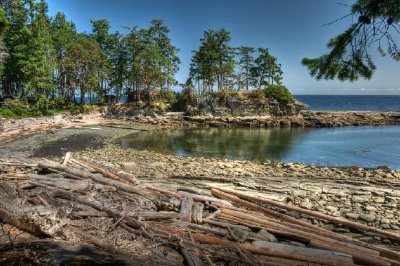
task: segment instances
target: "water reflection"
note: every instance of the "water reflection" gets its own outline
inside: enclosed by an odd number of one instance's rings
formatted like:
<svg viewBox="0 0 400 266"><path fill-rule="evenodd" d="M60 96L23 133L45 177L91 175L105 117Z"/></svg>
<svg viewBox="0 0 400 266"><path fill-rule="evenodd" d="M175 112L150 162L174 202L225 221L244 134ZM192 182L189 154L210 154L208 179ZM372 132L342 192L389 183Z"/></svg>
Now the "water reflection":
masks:
<svg viewBox="0 0 400 266"><path fill-rule="evenodd" d="M385 127L354 127L330 129L221 129L214 128L204 129L163 130L135 133L124 137L119 141L123 148L135 148L151 150L163 153L180 155L213 157L264 161L268 160L285 161L293 161L319 165L354 166L373 167L384 165L394 168L400 168L400 162L395 159L400 157L400 126L389 126Z"/></svg>
<svg viewBox="0 0 400 266"><path fill-rule="evenodd" d="M153 131L142 133L135 133L121 139L121 147L126 148L131 147L152 150L164 153L182 155L209 156L235 159L258 160L262 161L269 160L281 160L292 146L294 141L307 132L305 129L276 129L272 130L258 129L223 129L212 128L208 129L194 129Z"/></svg>

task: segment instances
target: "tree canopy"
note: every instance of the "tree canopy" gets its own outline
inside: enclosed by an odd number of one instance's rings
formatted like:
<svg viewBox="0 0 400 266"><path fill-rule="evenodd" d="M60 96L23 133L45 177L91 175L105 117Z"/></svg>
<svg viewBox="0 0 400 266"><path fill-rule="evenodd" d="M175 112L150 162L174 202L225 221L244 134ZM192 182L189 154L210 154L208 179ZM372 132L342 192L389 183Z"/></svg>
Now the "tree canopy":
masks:
<svg viewBox="0 0 400 266"><path fill-rule="evenodd" d="M250 89L259 88L271 84L281 84L283 72L277 61L277 57L272 56L267 48L256 48L244 46L235 48L230 45L231 37L229 32L223 28L219 30L209 30L205 31L198 50L193 51L193 55L191 64L189 77L191 81L196 81L200 93L208 93L213 91L215 86L218 91L225 88L234 89Z"/></svg>
<svg viewBox="0 0 400 266"><path fill-rule="evenodd" d="M371 56L370 48L376 45L381 55L388 55L396 61L400 61L400 50L398 45L400 40L400 0L359 0L351 6L351 10L348 16L352 16L355 22L349 26L349 28L342 33L331 39L327 45L330 50L328 53L316 58L304 58L302 62L309 70L311 75L317 79L334 79L354 81L360 78L370 79L373 75L376 68Z"/></svg>
<svg viewBox="0 0 400 266"><path fill-rule="evenodd" d="M176 84L175 75L179 68L180 61L177 55L178 50L171 42L169 36L169 29L162 20L156 19L151 22L149 28L132 27L126 34L110 31L111 27L110 22L106 19L91 20L92 28L91 33L78 33L75 24L67 19L63 13L58 13L53 17L49 17L46 0L5 0L0 2L0 67L1 80L4 97L22 97L26 99L48 99L58 97L63 98L66 104L70 103L76 95L80 93L82 105L88 93L96 95L100 101L105 101L110 94L118 98L123 95L135 95L130 98L139 100L152 89L167 90Z"/></svg>
<svg viewBox="0 0 400 266"><path fill-rule="evenodd" d="M178 56L179 49L170 40L170 30L161 19L153 19L147 28L125 27L122 32L112 30L110 22L104 18L90 20L91 28L89 33L79 33L74 24L62 13L56 13L52 18L48 14L48 6L45 0L2 0L0 4L0 73L3 96L23 99L34 102L39 100L47 102L52 99L61 99L64 105L68 105L75 100L84 105L86 97L94 96L102 103L113 97L119 100L121 96L127 96L128 101L138 101L151 98L155 91L160 95L172 96L171 89L178 84L175 76L179 69L180 60ZM188 82L182 95L192 101L188 95L194 91L196 85L200 93L209 93L216 89L252 89L281 83L283 73L276 57L272 56L267 48L239 47L231 46L231 33L223 28L218 30L207 29L200 40L200 47L193 53Z"/></svg>

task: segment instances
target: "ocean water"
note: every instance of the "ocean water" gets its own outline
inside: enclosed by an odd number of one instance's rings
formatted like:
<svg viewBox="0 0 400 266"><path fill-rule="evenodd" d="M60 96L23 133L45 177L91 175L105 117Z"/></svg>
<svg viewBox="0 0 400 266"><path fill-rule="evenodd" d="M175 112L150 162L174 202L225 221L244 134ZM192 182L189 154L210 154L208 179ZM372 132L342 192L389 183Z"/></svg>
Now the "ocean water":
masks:
<svg viewBox="0 0 400 266"><path fill-rule="evenodd" d="M400 126L382 126L380 127L355 127L333 128L291 128L257 129L240 128L234 129L219 128L197 129L157 130L147 132L139 132L123 137L118 141L122 148L134 148L151 150L163 153L184 156L199 156L248 160L269 161L300 162L313 165L334 166L348 166L369 167L388 166L394 169L400 169Z"/></svg>
<svg viewBox="0 0 400 266"><path fill-rule="evenodd" d="M379 112L396 111L400 111L400 95L332 95L295 95L295 98L306 104L310 106L311 110L320 111L374 111Z"/></svg>

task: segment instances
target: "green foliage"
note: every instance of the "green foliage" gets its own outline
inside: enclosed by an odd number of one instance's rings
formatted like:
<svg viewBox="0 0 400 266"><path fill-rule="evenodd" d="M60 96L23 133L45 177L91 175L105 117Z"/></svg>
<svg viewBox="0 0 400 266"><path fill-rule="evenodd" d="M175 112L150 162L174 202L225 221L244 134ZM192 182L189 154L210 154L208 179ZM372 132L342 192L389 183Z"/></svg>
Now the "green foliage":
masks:
<svg viewBox="0 0 400 266"><path fill-rule="evenodd" d="M294 99L292 95L288 89L284 86L275 84L276 85L270 85L265 88L265 93L266 95L275 99L279 102L283 104L286 104L294 101Z"/></svg>
<svg viewBox="0 0 400 266"><path fill-rule="evenodd" d="M248 89L256 84L256 80L253 74L252 73L252 69L254 69L255 60L253 55L255 51L256 50L252 47L242 46L238 48L240 58L239 65L241 69L240 75L247 91ZM241 84L239 84L239 89L241 86Z"/></svg>
<svg viewBox="0 0 400 266"><path fill-rule="evenodd" d="M281 84L282 76L283 72L281 68L281 65L277 63L277 58L271 55L268 49L262 48L258 48L259 56L255 60L255 65L252 69L253 77L258 80L257 82L258 88L266 85L275 84Z"/></svg>
<svg viewBox="0 0 400 266"><path fill-rule="evenodd" d="M63 63L63 67L69 80L73 83L75 87L74 90L79 87L81 96L81 105L85 105L84 99L87 92L99 92L99 86L102 74L103 76L105 62L100 48L97 42L93 42L90 38L84 35L80 35L75 42L68 47Z"/></svg>
<svg viewBox="0 0 400 266"><path fill-rule="evenodd" d="M310 75L318 79L334 79L354 81L358 80L359 78L370 79L373 75L376 68L369 53L369 49L376 44L378 49L383 56L389 54L395 61L400 61L400 51L398 44L400 33L396 25L400 20L400 0L384 0L380 1L374 0L359 0L351 6L351 14L355 22L346 30L342 33L331 39L328 44L329 52L316 58L304 58L301 63L309 69Z"/></svg>
<svg viewBox="0 0 400 266"><path fill-rule="evenodd" d="M49 116L64 112L66 111L63 105L60 100L61 99L48 100L44 98L40 98L35 104L29 105L27 103L16 100L8 100L3 103L0 107L0 117L5 118L19 119L22 118L32 117Z"/></svg>
<svg viewBox="0 0 400 266"><path fill-rule="evenodd" d="M250 91L248 95L248 98L253 99L260 99L265 98L266 95L264 90L260 89L257 89Z"/></svg>
<svg viewBox="0 0 400 266"><path fill-rule="evenodd" d="M164 89L159 91L156 97L159 101L167 103L173 104L177 101L178 95L177 93L171 90L167 89Z"/></svg>
<svg viewBox="0 0 400 266"><path fill-rule="evenodd" d="M229 44L231 37L229 32L222 28L218 31L212 30L205 31L203 39L200 40L202 42L198 51L194 51L190 68L190 78L197 81L202 81L203 85L203 93L207 90L210 92L216 81L219 90L224 88L224 86L227 77L233 74L235 65L234 56L234 49Z"/></svg>

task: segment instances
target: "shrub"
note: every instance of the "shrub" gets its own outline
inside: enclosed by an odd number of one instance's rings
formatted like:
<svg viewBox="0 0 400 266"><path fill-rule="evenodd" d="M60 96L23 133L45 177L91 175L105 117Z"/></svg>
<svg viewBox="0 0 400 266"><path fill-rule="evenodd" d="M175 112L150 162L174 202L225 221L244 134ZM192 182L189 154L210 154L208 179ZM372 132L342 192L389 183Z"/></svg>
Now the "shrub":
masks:
<svg viewBox="0 0 400 266"><path fill-rule="evenodd" d="M163 89L158 92L157 98L161 101L167 103L172 103L172 104L176 102L178 97L177 93L171 90L167 89Z"/></svg>
<svg viewBox="0 0 400 266"><path fill-rule="evenodd" d="M251 91L250 91L248 95L248 98L251 99L260 99L265 98L266 94L265 96L265 91L261 89L256 89Z"/></svg>
<svg viewBox="0 0 400 266"><path fill-rule="evenodd" d="M266 95L275 99L279 102L285 104L287 104L294 101L294 99L291 93L290 92L285 86L281 85L270 85L266 87L265 90Z"/></svg>

